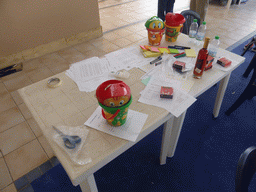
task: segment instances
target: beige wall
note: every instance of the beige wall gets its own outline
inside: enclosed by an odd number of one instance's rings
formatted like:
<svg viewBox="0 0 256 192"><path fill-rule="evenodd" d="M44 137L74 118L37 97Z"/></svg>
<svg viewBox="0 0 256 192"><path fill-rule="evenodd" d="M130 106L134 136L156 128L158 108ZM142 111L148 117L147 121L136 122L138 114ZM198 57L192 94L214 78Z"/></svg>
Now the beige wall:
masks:
<svg viewBox="0 0 256 192"><path fill-rule="evenodd" d="M6 56L29 49L36 47L40 45L52 42L62 38L69 37L93 29L99 28L100 26L98 4L98 0L0 0L0 58Z"/></svg>

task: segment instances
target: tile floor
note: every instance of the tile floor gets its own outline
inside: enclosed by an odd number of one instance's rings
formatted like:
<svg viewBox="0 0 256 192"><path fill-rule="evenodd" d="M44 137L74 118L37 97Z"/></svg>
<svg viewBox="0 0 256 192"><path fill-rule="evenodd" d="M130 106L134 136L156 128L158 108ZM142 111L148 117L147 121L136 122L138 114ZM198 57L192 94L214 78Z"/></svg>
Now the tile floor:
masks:
<svg viewBox="0 0 256 192"><path fill-rule="evenodd" d="M106 0L99 1L100 15L100 19L104 34L100 38L64 49L35 59L24 62L24 70L11 75L0 78L0 192L25 191L34 191L29 184L32 180L38 177L53 166L58 162L34 119L21 99L17 92L18 89L31 84L68 69L70 64L94 56L102 56L107 53L120 49L147 38L147 32L144 26L146 20L157 13L157 0L151 0L147 1L141 0ZM255 9L256 5L256 1L250 0L245 4L238 5L232 5L228 11L223 7L216 5L210 5L208 10L206 19L207 23L207 36L212 37L219 34L221 42L221 47L226 48L250 33L256 30L256 14ZM178 12L189 7L189 0L184 0L175 2L174 12Z"/></svg>

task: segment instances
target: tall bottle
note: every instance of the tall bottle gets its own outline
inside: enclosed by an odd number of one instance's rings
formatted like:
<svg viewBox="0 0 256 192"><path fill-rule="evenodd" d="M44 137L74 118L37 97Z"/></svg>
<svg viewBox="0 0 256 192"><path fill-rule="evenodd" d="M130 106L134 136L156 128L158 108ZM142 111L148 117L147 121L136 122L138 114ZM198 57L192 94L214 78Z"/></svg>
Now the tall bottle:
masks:
<svg viewBox="0 0 256 192"><path fill-rule="evenodd" d="M208 55L208 51L207 49L210 39L211 38L206 37L205 39L203 48L199 50L195 66L193 74L194 78L199 79L202 77L206 64L207 59Z"/></svg>
<svg viewBox="0 0 256 192"><path fill-rule="evenodd" d="M196 35L198 30L198 26L197 19L194 19L192 24L190 26L189 33L189 37L192 38L196 38Z"/></svg>
<svg viewBox="0 0 256 192"><path fill-rule="evenodd" d="M202 41L204 38L206 31L206 22L205 21L199 26L198 31L196 37L197 40Z"/></svg>
<svg viewBox="0 0 256 192"><path fill-rule="evenodd" d="M220 43L219 36L215 36L215 39L214 39L210 42L208 51L210 56L215 57L216 57L217 53L217 52L219 48Z"/></svg>

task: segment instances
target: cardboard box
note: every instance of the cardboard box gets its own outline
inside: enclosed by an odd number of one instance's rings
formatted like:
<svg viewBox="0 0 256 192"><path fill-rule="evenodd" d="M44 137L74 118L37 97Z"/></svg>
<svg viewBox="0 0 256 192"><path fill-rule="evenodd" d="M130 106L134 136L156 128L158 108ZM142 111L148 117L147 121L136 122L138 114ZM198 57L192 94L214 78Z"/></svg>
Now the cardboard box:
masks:
<svg viewBox="0 0 256 192"><path fill-rule="evenodd" d="M186 63L180 61L176 61L173 63L173 67L178 70L181 71L185 69L185 67Z"/></svg>
<svg viewBox="0 0 256 192"><path fill-rule="evenodd" d="M160 98L165 98L172 99L173 97L173 88L171 87L166 87L162 86L161 89L160 94Z"/></svg>
<svg viewBox="0 0 256 192"><path fill-rule="evenodd" d="M231 65L231 61L229 60L224 57L220 58L218 61L217 59L217 63L224 67L229 67Z"/></svg>

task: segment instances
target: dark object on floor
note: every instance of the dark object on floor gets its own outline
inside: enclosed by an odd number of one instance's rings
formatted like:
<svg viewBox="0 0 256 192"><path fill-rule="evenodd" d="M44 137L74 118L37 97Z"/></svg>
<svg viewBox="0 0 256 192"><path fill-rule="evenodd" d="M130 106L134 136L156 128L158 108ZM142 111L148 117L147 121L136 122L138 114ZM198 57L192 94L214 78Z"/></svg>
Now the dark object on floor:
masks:
<svg viewBox="0 0 256 192"><path fill-rule="evenodd" d="M190 10L187 10L183 11L179 14L183 15L186 20L184 24L183 22L183 26L182 33L189 35L189 30L190 26L193 22L194 19L197 19L198 27L200 24L200 15L194 11Z"/></svg>
<svg viewBox="0 0 256 192"><path fill-rule="evenodd" d="M227 115L229 115L234 111L246 100L250 100L255 96L256 96L256 62L256 54L255 54L250 63L248 67L243 75L244 77L248 77L248 76L252 69L254 69L254 70L253 74L249 83L243 92L240 96L235 102L225 113Z"/></svg>
<svg viewBox="0 0 256 192"><path fill-rule="evenodd" d="M253 48L254 45L249 43L247 45L244 46L244 50L246 50L249 47L249 50L250 48ZM250 46L250 47L249 46Z"/></svg>
<svg viewBox="0 0 256 192"><path fill-rule="evenodd" d="M20 64L15 64L2 69L0 69L0 78L13 73L20 71L23 69L23 63L18 63Z"/></svg>
<svg viewBox="0 0 256 192"><path fill-rule="evenodd" d="M250 63L243 75L243 77L247 78L252 70L254 69L255 72L256 64L256 52Z"/></svg>
<svg viewBox="0 0 256 192"><path fill-rule="evenodd" d="M238 162L236 173L235 186L236 184L236 192L248 192L248 188L253 176L256 171L256 147L254 146L250 146L252 147L247 148L241 155Z"/></svg>
<svg viewBox="0 0 256 192"><path fill-rule="evenodd" d="M245 44L244 51L241 55L242 57L254 44L256 47L256 36L254 36L251 40L246 46Z"/></svg>
<svg viewBox="0 0 256 192"><path fill-rule="evenodd" d="M249 65L243 75L243 77L247 78L252 70L253 69L255 69L256 65L255 67L256 63L256 57L255 59L256 54L255 54ZM243 53L240 55L242 56L254 45L256 46L256 36L254 36L250 42L251 43L249 43L243 48L245 49ZM256 48L255 46L252 50L254 52L256 52Z"/></svg>

